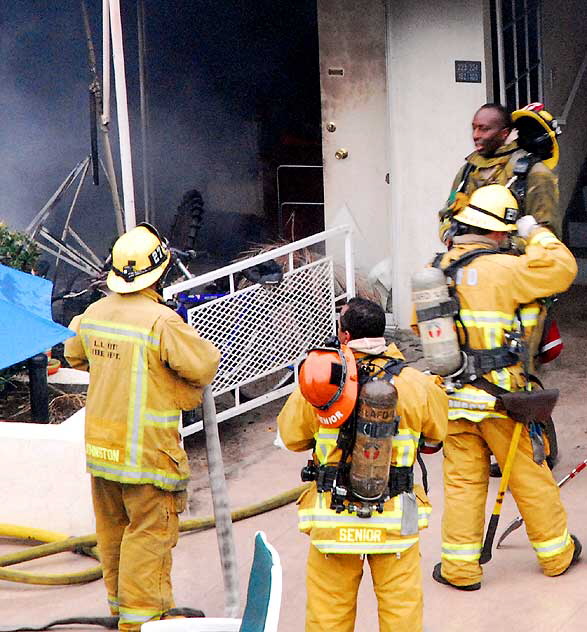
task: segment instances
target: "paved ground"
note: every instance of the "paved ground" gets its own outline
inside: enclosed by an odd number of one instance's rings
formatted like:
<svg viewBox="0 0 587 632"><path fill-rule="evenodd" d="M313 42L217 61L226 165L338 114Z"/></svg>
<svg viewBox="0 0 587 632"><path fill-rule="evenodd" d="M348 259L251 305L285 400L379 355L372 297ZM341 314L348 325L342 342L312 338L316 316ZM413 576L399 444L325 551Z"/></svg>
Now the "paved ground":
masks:
<svg viewBox="0 0 587 632"><path fill-rule="evenodd" d="M437 455L428 459L434 513L430 528L422 534L421 543L425 598L425 623L427 632L500 632L510 629L520 632L577 632L584 629L587 616L587 562L582 563L560 578L545 578L539 571L522 528L509 537L506 547L495 552L493 560L486 566L482 590L474 593L462 593L436 583L429 576L439 556L442 502L441 457ZM233 507L241 507L299 485L299 471L307 456L281 451L272 445L278 404L273 403L261 410L221 425L229 488ZM547 385L561 388L561 402L555 412L562 458L554 473L559 479L587 456L587 427L584 416L585 406L587 289L575 289L561 300L560 311L563 334L567 348L561 360L543 375ZM304 588L304 569L308 540L296 531L295 505L291 505L235 524L234 530L239 560L243 601L252 552L253 537L256 530L263 529L280 554L284 571L284 592L280 625L280 632L298 632L303 630ZM75 614L107 616L104 591L101 583L67 587L40 587L2 582L0 588L0 625L35 624ZM202 608L209 616L223 616L223 591L214 530L181 536L174 558L174 584L178 604ZM211 514L211 503L205 482L204 449L202 438L196 437L187 441L193 468L190 505L197 516ZM587 545L587 470L561 491L569 513L570 528ZM375 600L370 589L370 577L365 577L361 591L356 631L363 632L377 631ZM30 562L23 566L53 572L87 566L88 562L64 553L59 559ZM507 496L499 531L518 513L513 500ZM494 498L498 482L493 480L489 498ZM13 542L2 546L3 553L16 548ZM81 631L95 628L76 627Z"/></svg>

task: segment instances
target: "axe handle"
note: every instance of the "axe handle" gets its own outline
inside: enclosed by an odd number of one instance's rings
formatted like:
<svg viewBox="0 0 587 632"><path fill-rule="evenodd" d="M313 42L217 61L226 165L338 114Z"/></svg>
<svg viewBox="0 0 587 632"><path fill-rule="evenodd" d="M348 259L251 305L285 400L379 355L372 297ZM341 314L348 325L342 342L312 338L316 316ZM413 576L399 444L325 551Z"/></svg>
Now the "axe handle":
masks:
<svg viewBox="0 0 587 632"><path fill-rule="evenodd" d="M479 562L480 564L484 564L491 560L492 554L492 548L501 512L503 501L508 485L514 459L516 455L523 424L518 421L515 425L500 483L494 507L487 531Z"/></svg>

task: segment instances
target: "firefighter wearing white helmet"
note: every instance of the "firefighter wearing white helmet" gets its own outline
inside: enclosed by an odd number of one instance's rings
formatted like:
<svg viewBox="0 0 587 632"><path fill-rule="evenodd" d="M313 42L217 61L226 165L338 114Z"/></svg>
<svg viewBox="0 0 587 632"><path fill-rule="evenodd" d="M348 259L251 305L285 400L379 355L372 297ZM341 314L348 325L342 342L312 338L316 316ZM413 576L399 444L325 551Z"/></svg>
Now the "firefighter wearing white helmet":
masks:
<svg viewBox="0 0 587 632"><path fill-rule="evenodd" d="M433 576L436 581L461 590L477 590L481 587L482 571L479 561L483 542L490 456L492 452L503 470L515 423L505 409L496 407L496 394L526 390L528 378L523 365L523 340L536 324L539 308L535 300L566 291L577 274L575 258L549 229L539 225L532 216L517 217L517 202L510 192L502 185L491 185L474 190L466 207L454 216L459 228L451 249L435 262L448 276L458 307L457 321L460 344L469 361L467 367L455 380L449 398L449 429L444 445L444 505L441 562L435 566ZM527 534L543 573L549 576L561 575L580 557L581 546L577 538L568 533L566 513L550 469L540 462L545 457L533 449L533 438L524 426L508 484L526 524ZM516 256L499 251L500 244L515 229L527 242L525 254Z"/></svg>
<svg viewBox="0 0 587 632"><path fill-rule="evenodd" d="M300 386L292 393L278 417L279 434L289 449L298 452L312 450L312 459L302 473L302 479L314 481L298 500L298 528L310 537L307 574L306 632L349 632L366 629L360 621L355 624L358 591L366 558L369 564L377 597L380 632L422 632L422 593L418 530L427 526L430 506L423 488L413 484L413 467L419 447L424 440L438 448L445 434L447 422L447 398L437 377L424 375L411 367L404 367L403 357L394 344L387 346L384 339L385 315L380 305L355 297L341 311L338 347L323 348L310 352L300 371ZM371 497L371 490L380 493L375 480L384 468L387 487L379 502ZM360 459L362 471L354 469L355 459ZM366 399L364 390L371 386L375 389ZM385 415L388 406L398 415ZM391 452L386 452L389 437L391 442ZM375 477L362 476L369 470ZM385 457L385 468L378 466ZM366 435L377 438L370 443Z"/></svg>
<svg viewBox="0 0 587 632"><path fill-rule="evenodd" d="M446 205L439 211L440 221L440 236L445 243L450 241L454 227L453 217L466 206L469 198L476 189L493 183L511 187L520 203L520 213L534 216L537 221L549 227L559 236L562 228L562 218L558 207L559 201L558 179L553 170L558 163L559 151L557 136L560 132L556 121L541 103L533 103L510 114L501 104L487 103L477 110L472 121L472 134L475 151L466 157L465 162L455 176ZM512 130L517 130L517 139L509 141Z"/></svg>
<svg viewBox="0 0 587 632"><path fill-rule="evenodd" d="M113 294L89 306L84 313L74 318L70 326L76 333L65 345L65 355L72 367L90 371L90 387L87 397L85 431L87 469L91 476L98 546L111 613L119 616L119 630L138 632L144 622L172 616L174 607L171 585L171 551L178 538L178 515L185 506L185 491L189 475L187 456L180 443L179 427L181 410L191 410L199 404L203 387L213 379L219 360L219 352L211 343L203 339L173 311L164 304L155 289L170 260L170 254L155 228L142 223L120 237L112 249L112 268L106 281Z"/></svg>

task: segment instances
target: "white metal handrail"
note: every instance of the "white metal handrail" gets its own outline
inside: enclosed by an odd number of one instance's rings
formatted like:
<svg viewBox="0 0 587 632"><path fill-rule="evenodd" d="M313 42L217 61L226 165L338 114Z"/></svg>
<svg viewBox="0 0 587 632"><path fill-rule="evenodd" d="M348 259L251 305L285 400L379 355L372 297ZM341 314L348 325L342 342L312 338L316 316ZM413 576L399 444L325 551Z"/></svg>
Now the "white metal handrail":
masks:
<svg viewBox="0 0 587 632"><path fill-rule="evenodd" d="M351 288L354 293L355 281L351 236L352 228L347 225L342 225L285 245L260 254L201 275L166 287L163 291L163 298L167 300L180 292L202 285L209 284L220 278L234 276L234 274L253 266L281 257L292 254L294 252L341 236L345 238L345 268L346 288Z"/></svg>
<svg viewBox="0 0 587 632"><path fill-rule="evenodd" d="M182 292L196 291L217 280L229 278L230 289L226 295L188 309L188 320L204 338L211 340L221 351L220 367L212 384L214 398L223 397L217 420L222 421L288 394L292 391L297 380L297 367L307 349L323 343L328 336L335 333L335 305L337 300L354 296L355 280L350 226L341 226L277 248L165 288L163 293L166 300ZM238 287L241 271L271 260L277 261L283 270L283 280L277 285L254 284ZM344 239L344 288L336 287L333 260L331 256L308 251L308 247L324 243L328 252L332 239ZM295 381L284 386L266 384L265 377L275 378L279 373L290 371ZM241 388L253 383L260 392L249 401L241 401ZM202 422L198 421L183 430L184 436L202 429Z"/></svg>

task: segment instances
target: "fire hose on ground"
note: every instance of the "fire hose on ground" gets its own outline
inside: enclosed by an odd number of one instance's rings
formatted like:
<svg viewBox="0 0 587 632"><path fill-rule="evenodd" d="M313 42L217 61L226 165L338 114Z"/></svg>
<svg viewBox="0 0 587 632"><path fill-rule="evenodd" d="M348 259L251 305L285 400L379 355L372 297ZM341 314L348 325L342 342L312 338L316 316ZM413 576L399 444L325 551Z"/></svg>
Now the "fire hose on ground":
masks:
<svg viewBox="0 0 587 632"><path fill-rule="evenodd" d="M44 574L25 571L10 570L6 567L20 563L68 551L86 554L97 559L95 534L73 537L50 531L6 524L0 524L0 537L7 537L46 543L16 552L0 556L0 580L39 585L68 585L86 583L102 578L102 570L100 565L86 570L61 574ZM302 485L255 504L235 510L231 513L232 522L236 522L267 512L295 501L307 485ZM206 530L215 526L215 520L212 515L200 518L180 522L180 533Z"/></svg>
<svg viewBox="0 0 587 632"><path fill-rule="evenodd" d="M235 617L239 602L236 557L232 532L232 523L270 511L295 501L310 484L304 484L255 504L230 512L214 402L211 387L204 388L203 406L209 476L214 509L214 515L181 522L179 526L180 532L194 532L216 527L225 589L225 616ZM0 580L39 585L70 585L90 582L102 577L102 568L99 564L87 570L58 574L49 574L12 570L5 567L55 554L70 551L98 558L96 534L74 537L49 531L0 523L0 536L45 543L0 557ZM45 630L59 624L86 624L97 625L110 629L117 629L118 617L77 617L54 621L42 626L28 626L0 628L0 632L16 632L22 630ZM180 608L169 611L167 615L204 616L201 611Z"/></svg>

